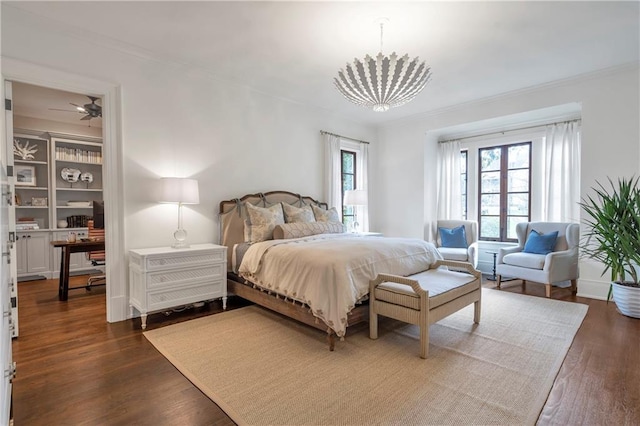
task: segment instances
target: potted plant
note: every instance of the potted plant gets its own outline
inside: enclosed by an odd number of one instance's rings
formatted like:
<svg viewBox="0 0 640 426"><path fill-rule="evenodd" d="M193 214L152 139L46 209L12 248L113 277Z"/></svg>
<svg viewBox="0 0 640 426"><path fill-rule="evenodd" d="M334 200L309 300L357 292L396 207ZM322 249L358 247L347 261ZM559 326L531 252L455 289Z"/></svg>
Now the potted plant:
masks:
<svg viewBox="0 0 640 426"><path fill-rule="evenodd" d="M636 318L640 318L640 286L638 273L640 262L640 195L639 178L620 178L615 182L609 179L610 188L606 188L598 182L596 187L592 188L596 195L585 198L580 204L587 216L585 220L587 227L584 242L581 247L583 255L602 262L605 267L602 275L611 270L611 283L607 300L613 299L622 314Z"/></svg>

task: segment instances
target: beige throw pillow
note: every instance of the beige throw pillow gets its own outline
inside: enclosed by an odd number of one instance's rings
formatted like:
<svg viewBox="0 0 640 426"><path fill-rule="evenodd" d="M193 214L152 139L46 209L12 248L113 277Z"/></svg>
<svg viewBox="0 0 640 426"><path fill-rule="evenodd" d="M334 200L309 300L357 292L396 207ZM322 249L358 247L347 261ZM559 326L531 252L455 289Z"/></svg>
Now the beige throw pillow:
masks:
<svg viewBox="0 0 640 426"><path fill-rule="evenodd" d="M306 205L300 208L284 203L282 203L283 211L284 211L285 223L303 223L316 222L315 217L313 212L310 206Z"/></svg>
<svg viewBox="0 0 640 426"><path fill-rule="evenodd" d="M245 221L245 241L252 243L273 239L273 231L276 225L280 224L284 224L284 217L281 204L279 203L267 208L263 208L255 206L249 203L244 203L248 214L248 220Z"/></svg>
<svg viewBox="0 0 640 426"><path fill-rule="evenodd" d="M273 239L281 239L298 238L320 234L341 233L345 233L345 228L343 224L339 222L300 222L296 223L288 223L276 226L273 232Z"/></svg>
<svg viewBox="0 0 640 426"><path fill-rule="evenodd" d="M312 204L312 208L315 218L315 220L319 222L341 222L340 216L336 208L332 207L331 209L326 210L316 206Z"/></svg>

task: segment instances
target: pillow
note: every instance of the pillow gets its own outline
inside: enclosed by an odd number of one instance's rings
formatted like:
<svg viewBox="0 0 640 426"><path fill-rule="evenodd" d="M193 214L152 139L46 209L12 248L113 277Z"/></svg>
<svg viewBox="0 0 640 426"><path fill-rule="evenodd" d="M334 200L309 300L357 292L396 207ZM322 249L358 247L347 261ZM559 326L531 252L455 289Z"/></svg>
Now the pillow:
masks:
<svg viewBox="0 0 640 426"><path fill-rule="evenodd" d="M307 223L316 221L312 210L310 206L306 205L301 208L296 207L286 203L282 203L282 207L284 212L285 223L292 223L303 222Z"/></svg>
<svg viewBox="0 0 640 426"><path fill-rule="evenodd" d="M316 221L321 222L341 222L341 219L335 206L330 209L326 210L316 206L312 204L312 208Z"/></svg>
<svg viewBox="0 0 640 426"><path fill-rule="evenodd" d="M248 220L245 220L245 242L253 243L273 239L273 231L276 225L280 224L284 224L284 219L282 205L279 203L267 208L263 208L255 206L250 203L245 203L246 208L248 215Z"/></svg>
<svg viewBox="0 0 640 426"><path fill-rule="evenodd" d="M321 234L338 233L344 233L346 230L344 225L340 222L298 222L294 223L288 223L275 226L273 233L273 239L282 239L297 238Z"/></svg>
<svg viewBox="0 0 640 426"><path fill-rule="evenodd" d="M555 247L558 234L558 231L550 232L546 234L539 233L538 231L532 229L525 243L524 247L523 252L528 253L545 255L553 251Z"/></svg>
<svg viewBox="0 0 640 426"><path fill-rule="evenodd" d="M468 248L465 229L464 224L452 229L444 228L440 227L439 230L441 242L441 246L447 248Z"/></svg>

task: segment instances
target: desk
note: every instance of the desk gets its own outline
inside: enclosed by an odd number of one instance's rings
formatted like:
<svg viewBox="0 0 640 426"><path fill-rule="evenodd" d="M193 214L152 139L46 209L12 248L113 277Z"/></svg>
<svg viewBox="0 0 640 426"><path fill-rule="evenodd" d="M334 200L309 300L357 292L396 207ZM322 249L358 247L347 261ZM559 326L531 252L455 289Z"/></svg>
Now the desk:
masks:
<svg viewBox="0 0 640 426"><path fill-rule="evenodd" d="M105 240L101 241L78 241L74 242L60 241L52 241L51 245L61 248L61 262L59 284L59 301L66 301L68 298L68 291L73 289L86 288L86 286L80 287L69 288L69 279L70 257L71 253L105 250Z"/></svg>

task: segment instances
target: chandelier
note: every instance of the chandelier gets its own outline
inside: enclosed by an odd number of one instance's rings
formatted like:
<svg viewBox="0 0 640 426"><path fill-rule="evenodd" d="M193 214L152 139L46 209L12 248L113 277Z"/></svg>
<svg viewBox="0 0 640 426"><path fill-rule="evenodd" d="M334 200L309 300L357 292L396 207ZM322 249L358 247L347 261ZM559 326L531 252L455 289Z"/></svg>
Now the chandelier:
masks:
<svg viewBox="0 0 640 426"><path fill-rule="evenodd" d="M383 112L411 101L424 89L431 76L431 69L423 62L419 62L419 57L409 60L408 53L401 57L394 52L389 56L382 55L384 21L380 20L380 52L374 57L366 55L363 61L355 58L353 64L347 63L345 69L341 69L334 81L336 87L346 99L357 105L370 108L377 112Z"/></svg>

